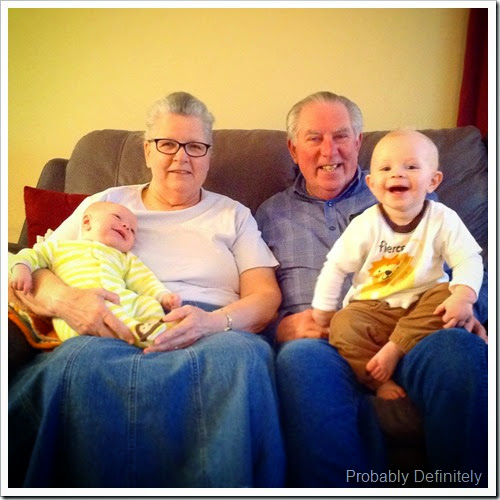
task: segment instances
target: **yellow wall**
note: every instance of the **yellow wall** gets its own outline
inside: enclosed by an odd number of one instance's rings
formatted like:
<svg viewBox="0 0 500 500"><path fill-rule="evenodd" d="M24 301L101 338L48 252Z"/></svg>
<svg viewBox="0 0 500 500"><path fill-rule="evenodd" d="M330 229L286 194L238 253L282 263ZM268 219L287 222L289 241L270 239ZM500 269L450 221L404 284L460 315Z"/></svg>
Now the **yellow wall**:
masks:
<svg viewBox="0 0 500 500"><path fill-rule="evenodd" d="M370 9L366 8L232 9L130 9L14 8L8 9L8 47L9 241L17 241L24 217L22 190L24 185L35 185L43 165L51 157L68 157L79 137L91 130L101 128L142 129L146 108L155 98L175 90L187 90L204 100L216 116L216 128L284 128L284 118L291 105L309 93L325 89L346 95L356 101L364 112L366 130L378 130L408 125L424 129L455 126L467 27L468 9Z"/></svg>

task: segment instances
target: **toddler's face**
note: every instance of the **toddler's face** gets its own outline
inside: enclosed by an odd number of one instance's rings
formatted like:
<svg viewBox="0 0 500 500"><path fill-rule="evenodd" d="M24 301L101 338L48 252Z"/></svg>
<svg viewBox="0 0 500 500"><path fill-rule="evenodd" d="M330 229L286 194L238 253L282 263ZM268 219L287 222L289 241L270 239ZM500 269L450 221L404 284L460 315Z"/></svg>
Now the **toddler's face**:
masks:
<svg viewBox="0 0 500 500"><path fill-rule="evenodd" d="M130 210L121 205L113 203L99 204L99 208L91 211L86 237L95 241L99 241L120 251L125 252L130 251L135 242L135 237L137 229L137 218Z"/></svg>
<svg viewBox="0 0 500 500"><path fill-rule="evenodd" d="M376 198L387 209L416 216L420 212L427 194L435 190L442 179L442 173L438 171L438 157L437 150L423 137L417 132L408 131L385 137L377 144L372 157L370 175L366 177L368 185Z"/></svg>

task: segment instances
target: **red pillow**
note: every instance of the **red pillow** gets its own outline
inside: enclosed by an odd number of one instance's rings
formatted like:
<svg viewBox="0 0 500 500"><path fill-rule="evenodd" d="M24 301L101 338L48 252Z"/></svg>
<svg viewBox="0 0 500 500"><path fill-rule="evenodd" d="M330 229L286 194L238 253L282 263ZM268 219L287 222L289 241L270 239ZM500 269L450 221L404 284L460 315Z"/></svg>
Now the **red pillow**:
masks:
<svg viewBox="0 0 500 500"><path fill-rule="evenodd" d="M28 240L28 244L31 248L35 244L37 235L45 235L48 229L55 230L65 219L69 217L80 203L84 199L89 195L85 194L71 194L60 192L41 189L25 186L24 189L24 197L27 227Z"/></svg>

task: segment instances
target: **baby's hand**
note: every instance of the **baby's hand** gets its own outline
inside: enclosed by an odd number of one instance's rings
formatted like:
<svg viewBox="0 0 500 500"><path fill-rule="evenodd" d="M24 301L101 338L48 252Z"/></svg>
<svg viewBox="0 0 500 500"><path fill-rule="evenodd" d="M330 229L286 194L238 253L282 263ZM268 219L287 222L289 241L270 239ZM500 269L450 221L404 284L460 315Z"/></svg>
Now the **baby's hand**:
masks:
<svg viewBox="0 0 500 500"><path fill-rule="evenodd" d="M178 308L183 304L179 295L175 293L166 293L161 296L160 302L163 308L165 309L172 310Z"/></svg>
<svg viewBox="0 0 500 500"><path fill-rule="evenodd" d="M27 265L23 264L16 264L13 268L11 273L10 280L11 287L14 289L24 293L29 293L32 289L33 283L31 270Z"/></svg>
<svg viewBox="0 0 500 500"><path fill-rule="evenodd" d="M435 309L434 314L438 315L442 315L442 319L444 324L443 328L449 328L460 327L464 328L470 332L472 329L474 320L473 309L473 303L463 297L452 294Z"/></svg>

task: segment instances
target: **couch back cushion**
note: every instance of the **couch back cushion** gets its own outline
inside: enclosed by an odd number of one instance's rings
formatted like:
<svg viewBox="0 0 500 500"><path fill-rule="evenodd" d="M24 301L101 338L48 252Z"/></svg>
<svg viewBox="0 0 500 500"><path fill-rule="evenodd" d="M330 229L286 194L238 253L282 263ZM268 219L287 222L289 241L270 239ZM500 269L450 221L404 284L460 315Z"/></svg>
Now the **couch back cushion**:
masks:
<svg viewBox="0 0 500 500"><path fill-rule="evenodd" d="M226 195L239 201L250 208L254 212L265 199L289 186L296 176L295 166L288 152L285 132L273 130L231 130L214 130L214 144L210 169L204 187L209 190ZM143 132L116 130L98 130L89 133L80 139L75 148L67 165L65 191L71 193L94 193L113 186L144 183L150 180L151 174L145 163L143 144Z"/></svg>
<svg viewBox="0 0 500 500"><path fill-rule="evenodd" d="M265 199L291 185L297 174L297 169L288 152L285 131L256 129L252 130L214 130L214 145L210 170L204 187L209 190L227 195L246 205L254 212ZM487 244L487 152L479 131L473 126L458 128L422 131L436 143L440 153L440 166L444 174L444 179L437 191L441 201L457 211L485 251ZM120 130L96 130L82 137L75 147L66 169L65 191L71 193L94 193L112 186L149 182L151 174L145 163L143 148L143 132ZM374 146L386 132L365 132L359 158L360 166L368 168Z"/></svg>

